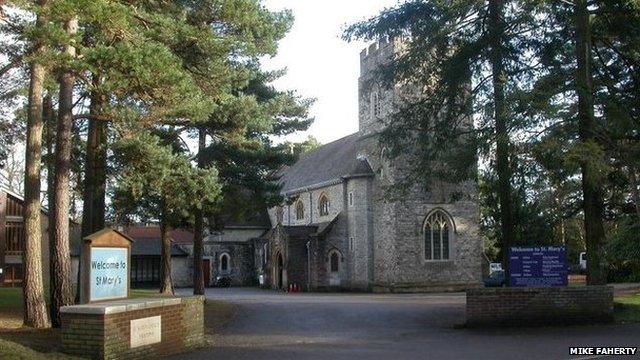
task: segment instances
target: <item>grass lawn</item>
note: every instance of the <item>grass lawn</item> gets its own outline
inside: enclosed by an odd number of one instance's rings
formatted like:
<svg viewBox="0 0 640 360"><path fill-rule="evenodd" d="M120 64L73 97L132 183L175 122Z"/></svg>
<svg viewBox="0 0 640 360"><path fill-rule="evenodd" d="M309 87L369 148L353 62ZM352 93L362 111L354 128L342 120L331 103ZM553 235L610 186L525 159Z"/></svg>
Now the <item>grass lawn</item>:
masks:
<svg viewBox="0 0 640 360"><path fill-rule="evenodd" d="M616 322L621 323L640 322L640 294L617 297L614 299L615 304L615 309L614 313Z"/></svg>
<svg viewBox="0 0 640 360"><path fill-rule="evenodd" d="M5 359L68 359L72 358L60 353L60 346L59 331L55 329L36 330L32 329L22 328L22 313L23 309L21 288L0 288L0 358Z"/></svg>
<svg viewBox="0 0 640 360"><path fill-rule="evenodd" d="M0 332L4 329L14 329L22 326L22 310L23 306L22 301L22 288L0 288Z"/></svg>
<svg viewBox="0 0 640 360"><path fill-rule="evenodd" d="M76 359L61 353L60 329L50 329L38 330L22 328L22 288L0 288L0 359L33 359L37 360L62 359ZM205 304L205 332L209 337L232 319L235 313L235 306L229 303L207 300ZM131 290L131 298L160 297L156 289Z"/></svg>

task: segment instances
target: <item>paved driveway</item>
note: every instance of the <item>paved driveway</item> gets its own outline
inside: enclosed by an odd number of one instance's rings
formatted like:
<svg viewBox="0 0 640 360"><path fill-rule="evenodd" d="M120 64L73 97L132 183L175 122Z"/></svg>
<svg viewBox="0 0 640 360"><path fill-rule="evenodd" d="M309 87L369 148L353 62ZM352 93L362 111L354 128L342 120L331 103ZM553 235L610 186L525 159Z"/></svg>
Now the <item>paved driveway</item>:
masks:
<svg viewBox="0 0 640 360"><path fill-rule="evenodd" d="M455 325L464 322L465 294L294 294L290 295L254 289L207 289L207 298L233 302L239 306L235 319L212 338L213 347L175 357L182 359L413 359L581 359L569 354L569 346L640 346L640 325L621 325L515 329L455 329ZM598 357L582 357L592 359Z"/></svg>

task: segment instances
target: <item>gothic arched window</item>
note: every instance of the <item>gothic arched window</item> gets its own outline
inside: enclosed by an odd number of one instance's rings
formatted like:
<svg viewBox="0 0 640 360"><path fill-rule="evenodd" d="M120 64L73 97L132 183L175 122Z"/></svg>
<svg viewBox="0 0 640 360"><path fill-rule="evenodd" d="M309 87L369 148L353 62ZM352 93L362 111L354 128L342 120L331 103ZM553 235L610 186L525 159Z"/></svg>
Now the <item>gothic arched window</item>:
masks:
<svg viewBox="0 0 640 360"><path fill-rule="evenodd" d="M442 210L436 210L426 218L424 225L424 256L426 260L447 260L450 258L451 240L453 232L453 225L449 217Z"/></svg>
<svg viewBox="0 0 640 360"><path fill-rule="evenodd" d="M304 204L302 201L298 201L296 204L295 208L296 212L296 218L297 220L301 220L304 219L305 214L304 213Z"/></svg>
<svg viewBox="0 0 640 360"><path fill-rule="evenodd" d="M319 200L319 206L320 216L325 216L329 215L329 200L326 195L322 194Z"/></svg>

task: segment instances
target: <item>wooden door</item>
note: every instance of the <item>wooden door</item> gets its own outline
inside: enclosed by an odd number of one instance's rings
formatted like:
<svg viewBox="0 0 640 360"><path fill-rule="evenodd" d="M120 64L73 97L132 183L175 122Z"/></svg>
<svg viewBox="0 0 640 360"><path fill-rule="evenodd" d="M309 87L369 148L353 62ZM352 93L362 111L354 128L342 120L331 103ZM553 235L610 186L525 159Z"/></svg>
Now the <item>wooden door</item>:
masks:
<svg viewBox="0 0 640 360"><path fill-rule="evenodd" d="M211 273L210 268L211 270L210 263L210 259L203 259L202 265L203 267L203 274L205 288L206 287L210 285L210 275Z"/></svg>
<svg viewBox="0 0 640 360"><path fill-rule="evenodd" d="M329 264L328 264L330 272L329 281L329 285L333 287L341 286L340 268L341 264L341 255L336 251L330 252L329 260Z"/></svg>

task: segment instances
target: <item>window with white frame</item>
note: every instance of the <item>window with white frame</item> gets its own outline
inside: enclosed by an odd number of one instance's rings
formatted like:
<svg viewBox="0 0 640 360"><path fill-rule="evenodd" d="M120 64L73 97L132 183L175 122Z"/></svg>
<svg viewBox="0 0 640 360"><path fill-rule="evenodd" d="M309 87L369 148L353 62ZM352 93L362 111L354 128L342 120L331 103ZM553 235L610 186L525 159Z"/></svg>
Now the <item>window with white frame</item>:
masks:
<svg viewBox="0 0 640 360"><path fill-rule="evenodd" d="M424 254L425 260L432 260L437 261L450 259L451 247L451 242L453 235L453 225L448 215L439 209L430 214L424 224Z"/></svg>

